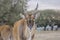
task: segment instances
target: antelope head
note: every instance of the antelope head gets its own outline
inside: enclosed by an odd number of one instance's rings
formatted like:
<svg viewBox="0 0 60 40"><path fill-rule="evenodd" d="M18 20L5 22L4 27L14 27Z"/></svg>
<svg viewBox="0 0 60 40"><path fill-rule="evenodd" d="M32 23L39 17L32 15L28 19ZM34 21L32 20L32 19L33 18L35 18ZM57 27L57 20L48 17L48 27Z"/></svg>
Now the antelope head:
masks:
<svg viewBox="0 0 60 40"><path fill-rule="evenodd" d="M34 26L36 17L37 12L38 4L37 5L34 11L36 12L34 12L30 13L32 12L25 14L20 14L20 16L24 18L26 20L27 24L27 25L30 29Z"/></svg>

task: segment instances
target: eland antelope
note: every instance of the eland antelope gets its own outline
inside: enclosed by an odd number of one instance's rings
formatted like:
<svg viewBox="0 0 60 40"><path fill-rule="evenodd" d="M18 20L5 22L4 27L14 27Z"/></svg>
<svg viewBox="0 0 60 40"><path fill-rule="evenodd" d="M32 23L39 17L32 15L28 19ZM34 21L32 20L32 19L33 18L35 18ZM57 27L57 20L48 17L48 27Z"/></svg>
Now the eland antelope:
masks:
<svg viewBox="0 0 60 40"><path fill-rule="evenodd" d="M36 11L38 7L38 3L37 6L36 6L34 14L33 13L23 14L19 15L23 17L22 19L16 22L15 22L13 30L13 40L33 40L34 38L36 27L35 20L37 11Z"/></svg>
<svg viewBox="0 0 60 40"><path fill-rule="evenodd" d="M9 25L4 25L6 24L0 26L0 35L1 39L0 40L10 40L11 34L11 30Z"/></svg>

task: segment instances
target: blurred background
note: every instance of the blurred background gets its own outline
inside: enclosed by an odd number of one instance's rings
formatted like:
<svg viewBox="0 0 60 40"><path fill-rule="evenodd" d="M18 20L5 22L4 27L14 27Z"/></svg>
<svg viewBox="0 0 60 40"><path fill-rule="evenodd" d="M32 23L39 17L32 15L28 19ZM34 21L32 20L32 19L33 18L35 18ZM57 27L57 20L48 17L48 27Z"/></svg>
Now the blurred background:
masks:
<svg viewBox="0 0 60 40"><path fill-rule="evenodd" d="M0 25L5 24L5 23L11 25L13 25L15 21L22 19L21 18L19 14L22 13L27 12L31 13L30 12L34 11L35 8L38 2L38 8L37 13L39 13L39 16L36 20L37 27L42 27L42 26L46 27L47 25L51 26L58 25L56 26L60 27L60 3L59 5L60 1L60 0L56 1L58 0L0 0ZM52 28L53 28L53 27L52 26ZM45 29L44 28L44 30L45 30Z"/></svg>
<svg viewBox="0 0 60 40"><path fill-rule="evenodd" d="M48 33L49 34L49 33L56 33L59 34L60 31L59 30L60 30L60 0L0 0L0 25L3 25L3 24L8 24L13 26L14 22L15 22L21 19L20 15L19 15L20 13L29 12L29 13L31 12L34 11L35 7L36 7L36 5L38 3L38 10L37 10L37 13L39 14L39 17L36 20L38 34L40 35L40 32L45 34L45 33ZM38 38L42 36L39 36L37 37L37 40L39 40ZM55 40L59 40L60 36L58 36L58 39ZM53 32L54 30L55 32ZM56 32L57 30L58 32ZM46 37L44 36L44 37ZM42 31L42 32L41 31ZM47 32L48 31L48 32ZM50 32L49 31L50 31ZM52 31L52 32L51 32ZM42 34L43 35L43 34ZM56 35L56 34L55 35ZM43 37L42 37L43 38ZM48 40L48 39L47 39ZM51 39L50 39L51 40ZM53 40L53 39L52 39Z"/></svg>

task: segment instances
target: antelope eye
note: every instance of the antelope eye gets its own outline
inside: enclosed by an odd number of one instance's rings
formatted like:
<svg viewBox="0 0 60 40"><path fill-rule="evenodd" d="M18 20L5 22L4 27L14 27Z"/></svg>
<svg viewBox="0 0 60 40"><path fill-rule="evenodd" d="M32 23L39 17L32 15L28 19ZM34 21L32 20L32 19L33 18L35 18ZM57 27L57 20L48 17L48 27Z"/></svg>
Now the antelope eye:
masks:
<svg viewBox="0 0 60 40"><path fill-rule="evenodd" d="M35 19L35 17L32 18Z"/></svg>
<svg viewBox="0 0 60 40"><path fill-rule="evenodd" d="M33 19L32 21L34 22L36 20Z"/></svg>

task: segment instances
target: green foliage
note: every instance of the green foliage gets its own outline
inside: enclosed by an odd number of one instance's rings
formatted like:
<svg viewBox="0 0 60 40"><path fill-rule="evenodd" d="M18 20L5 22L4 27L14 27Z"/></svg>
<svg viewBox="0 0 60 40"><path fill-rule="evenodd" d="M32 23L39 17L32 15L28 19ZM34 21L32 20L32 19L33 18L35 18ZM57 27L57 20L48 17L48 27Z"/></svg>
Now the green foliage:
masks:
<svg viewBox="0 0 60 40"><path fill-rule="evenodd" d="M59 14L60 16L60 12L59 12L56 10L50 10L46 9L48 10L44 10L40 11L42 10L39 11L40 15L37 19L36 21L38 25L43 26L47 26L45 25L50 24L51 25L53 23L59 23L58 20L60 20L59 16L60 18Z"/></svg>
<svg viewBox="0 0 60 40"><path fill-rule="evenodd" d="M20 13L24 13L26 11L27 7L27 5L26 5L29 0L15 0L18 2L14 2L11 0L0 0L0 23L4 21L7 21L7 24L12 24L16 21L20 19L21 19L20 14ZM60 18L60 11L52 10L42 10L38 11L40 14L39 18L37 18L36 23L39 25L44 25L45 26L47 24L51 24L53 22L54 24L55 20L58 24L57 19L59 22Z"/></svg>
<svg viewBox="0 0 60 40"><path fill-rule="evenodd" d="M26 10L27 6L26 5L28 0L16 0L16 4L13 0L0 0L0 20L1 22L6 21L7 21L7 24L12 24L16 21L20 19L21 19L20 14L21 13L22 13Z"/></svg>

